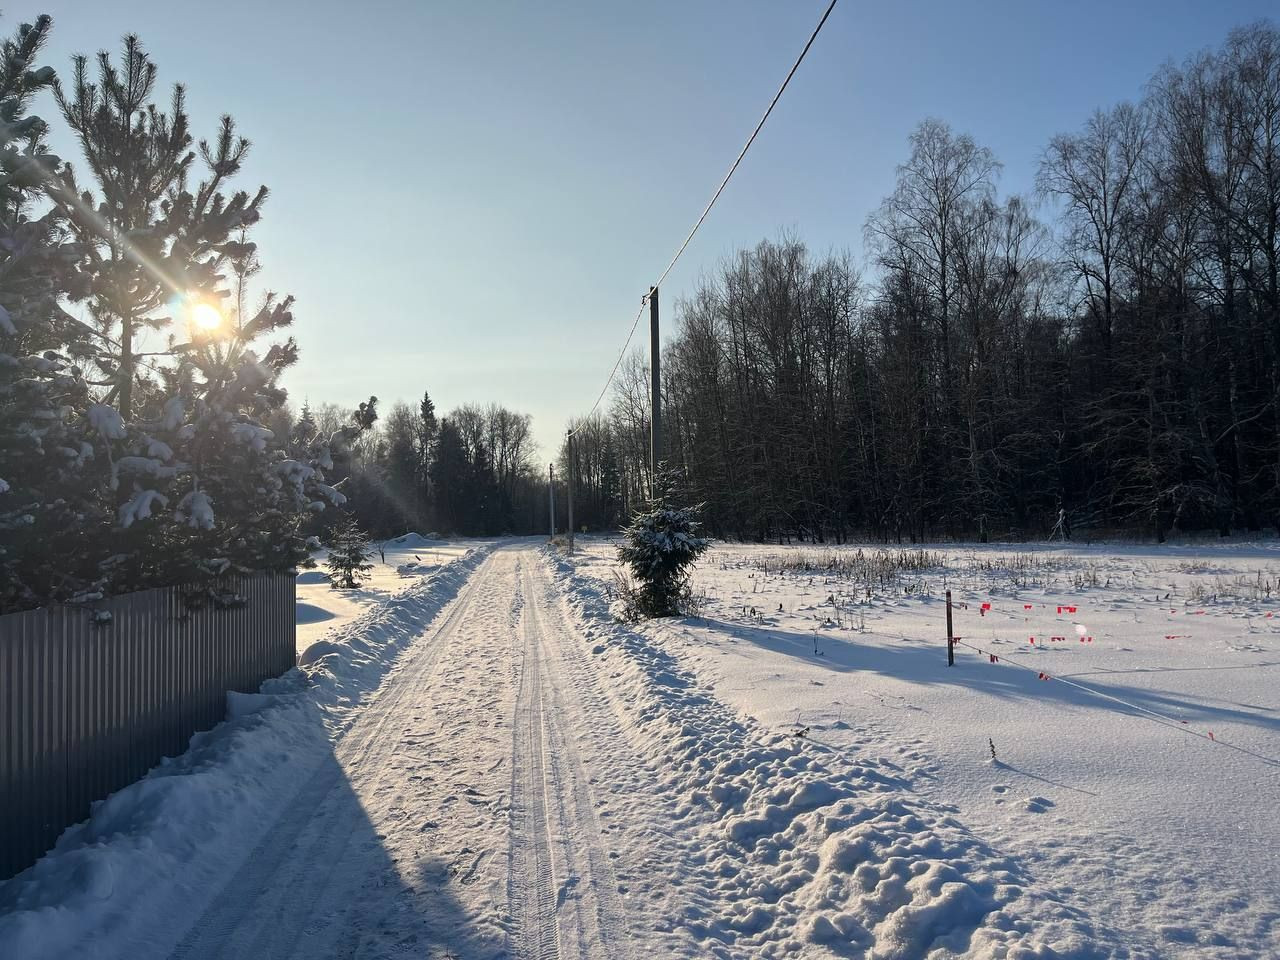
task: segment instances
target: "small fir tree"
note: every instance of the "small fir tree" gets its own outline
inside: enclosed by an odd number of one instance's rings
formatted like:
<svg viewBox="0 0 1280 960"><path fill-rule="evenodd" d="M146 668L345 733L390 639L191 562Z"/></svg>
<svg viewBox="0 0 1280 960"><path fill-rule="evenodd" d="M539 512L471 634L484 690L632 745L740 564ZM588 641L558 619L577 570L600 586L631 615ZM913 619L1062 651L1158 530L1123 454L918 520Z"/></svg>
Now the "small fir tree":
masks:
<svg viewBox="0 0 1280 960"><path fill-rule="evenodd" d="M326 563L331 575L333 588L353 589L359 586L373 568L370 558L372 553L368 539L354 518L346 518L338 524L331 535L330 548Z"/></svg>
<svg viewBox="0 0 1280 960"><path fill-rule="evenodd" d="M711 543L699 534L701 505L675 507L674 476L663 473L655 485L657 492L623 531L624 542L618 549L619 559L627 565L639 585L627 599L632 613L647 618L677 615L688 592L688 578L691 567Z"/></svg>

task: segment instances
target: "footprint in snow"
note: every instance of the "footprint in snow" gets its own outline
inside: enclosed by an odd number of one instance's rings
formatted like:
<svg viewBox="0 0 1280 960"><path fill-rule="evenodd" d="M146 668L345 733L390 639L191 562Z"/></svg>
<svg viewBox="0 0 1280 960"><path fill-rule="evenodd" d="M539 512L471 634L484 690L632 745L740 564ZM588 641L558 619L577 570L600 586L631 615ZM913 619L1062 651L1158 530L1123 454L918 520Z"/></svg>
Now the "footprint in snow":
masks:
<svg viewBox="0 0 1280 960"><path fill-rule="evenodd" d="M1046 798L1040 797L1029 797L1024 800L1024 809L1030 813L1041 813L1046 811L1047 809L1055 806L1054 802Z"/></svg>

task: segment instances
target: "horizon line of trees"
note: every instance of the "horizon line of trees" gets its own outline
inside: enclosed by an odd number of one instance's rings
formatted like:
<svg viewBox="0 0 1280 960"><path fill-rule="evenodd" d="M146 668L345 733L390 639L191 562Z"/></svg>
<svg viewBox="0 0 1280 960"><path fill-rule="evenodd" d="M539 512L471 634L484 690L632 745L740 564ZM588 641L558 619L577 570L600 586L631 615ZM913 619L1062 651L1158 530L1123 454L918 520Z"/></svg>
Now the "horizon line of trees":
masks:
<svg viewBox="0 0 1280 960"><path fill-rule="evenodd" d="M1280 32L1268 21L1234 30L1220 47L1158 70L1141 101L1094 112L1081 129L1054 137L1042 152L1035 198L999 195L1000 163L991 151L939 120L927 119L913 132L894 190L868 218L862 234L872 269L867 276L845 255L815 256L789 235L737 252L676 306L676 332L662 352L666 462L682 474L687 496L705 503L708 529L719 537L826 540L1069 535L1074 530L1138 532L1161 540L1169 531L1280 528ZM608 411L576 425L577 516L589 526L616 526L648 488L648 362L639 350L623 364ZM1036 198L1056 213L1050 224L1035 217Z"/></svg>
<svg viewBox="0 0 1280 960"><path fill-rule="evenodd" d="M348 499L346 509L374 539L385 539L410 531L451 536L492 536L541 532L547 529L547 483L534 465L535 447L530 416L493 403L484 406L465 404L438 418L428 391L416 406L401 402L394 404L383 418L378 415L376 396L352 409L328 403L305 404L288 432L301 445L353 422L363 428L335 457L335 478Z"/></svg>

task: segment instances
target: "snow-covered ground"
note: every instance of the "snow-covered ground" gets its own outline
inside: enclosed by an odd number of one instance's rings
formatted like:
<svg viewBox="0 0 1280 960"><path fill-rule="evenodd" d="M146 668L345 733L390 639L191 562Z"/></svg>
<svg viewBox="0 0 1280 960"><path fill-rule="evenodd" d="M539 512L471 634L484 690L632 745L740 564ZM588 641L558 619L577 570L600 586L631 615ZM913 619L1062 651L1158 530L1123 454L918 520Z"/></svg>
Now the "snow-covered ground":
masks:
<svg viewBox="0 0 1280 960"><path fill-rule="evenodd" d="M300 654L314 643L345 627L351 620L388 598L396 595L465 555L476 543L439 540L410 533L403 536L377 543L370 559L374 566L360 587L353 590L333 589L324 562L324 550L315 554L316 568L299 572L297 580L297 649Z"/></svg>
<svg viewBox="0 0 1280 960"><path fill-rule="evenodd" d="M918 797L949 811L977 841L1018 865L1028 898L1056 897L1091 924L1096 949L1156 957L1280 957L1280 543L1182 547L1104 547L986 546L925 548L943 563L880 582L830 568L847 567L858 548L716 546L703 561L693 583L705 599L704 619L648 625L639 629L740 713L773 732L808 729L809 751L858 763L874 758L893 765L902 797ZM612 574L612 546L595 541L577 565L579 572L607 583ZM958 646L955 667L946 666L944 592L953 590L955 634L984 653Z"/></svg>
<svg viewBox="0 0 1280 960"><path fill-rule="evenodd" d="M106 801L35 867L0 887L0 956L24 957L829 958L1274 958L1280 955L1278 656L1280 551L1268 545L1186 548L942 547L898 570L857 561L854 549L717 546L698 568L703 617L626 627L612 619L612 545L589 538L576 558L551 557L534 541L474 544L450 564L369 600L364 611L311 644L303 667L252 697L232 697L230 721L196 740L191 751ZM956 633L970 643L946 666L943 590L954 591Z"/></svg>

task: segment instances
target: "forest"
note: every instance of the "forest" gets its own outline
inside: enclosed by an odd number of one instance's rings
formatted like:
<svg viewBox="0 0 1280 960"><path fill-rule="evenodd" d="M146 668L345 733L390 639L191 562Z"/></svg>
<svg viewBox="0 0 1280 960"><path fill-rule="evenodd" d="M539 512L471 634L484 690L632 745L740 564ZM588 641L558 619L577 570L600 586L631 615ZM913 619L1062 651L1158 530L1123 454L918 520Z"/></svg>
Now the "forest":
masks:
<svg viewBox="0 0 1280 960"><path fill-rule="evenodd" d="M1104 108L1043 146L1034 196L1001 195L999 158L941 120L927 119L913 131L893 190L863 224L864 265L843 254L816 255L795 235L763 241L732 256L676 306L675 330L661 356L664 455L718 536L765 540L1012 538L1126 533L1161 540L1172 532L1280 529L1280 32L1267 22L1235 30L1221 46L1152 75L1141 101ZM640 352L628 356L608 409L578 423L573 454L581 521L592 528L618 524L648 488L648 364ZM563 472L571 466L568 446L559 453Z"/></svg>
<svg viewBox="0 0 1280 960"><path fill-rule="evenodd" d="M534 465L536 447L532 437L532 417L495 404L463 404L440 418L427 391L416 407L402 402L392 405L384 419L378 416L376 396L353 410L325 402L313 410L307 403L291 428L294 437L330 436L355 424L364 425L335 456L335 468L350 511L371 536L382 539L411 530L430 531L447 535L497 536L547 531L548 498L546 481Z"/></svg>

